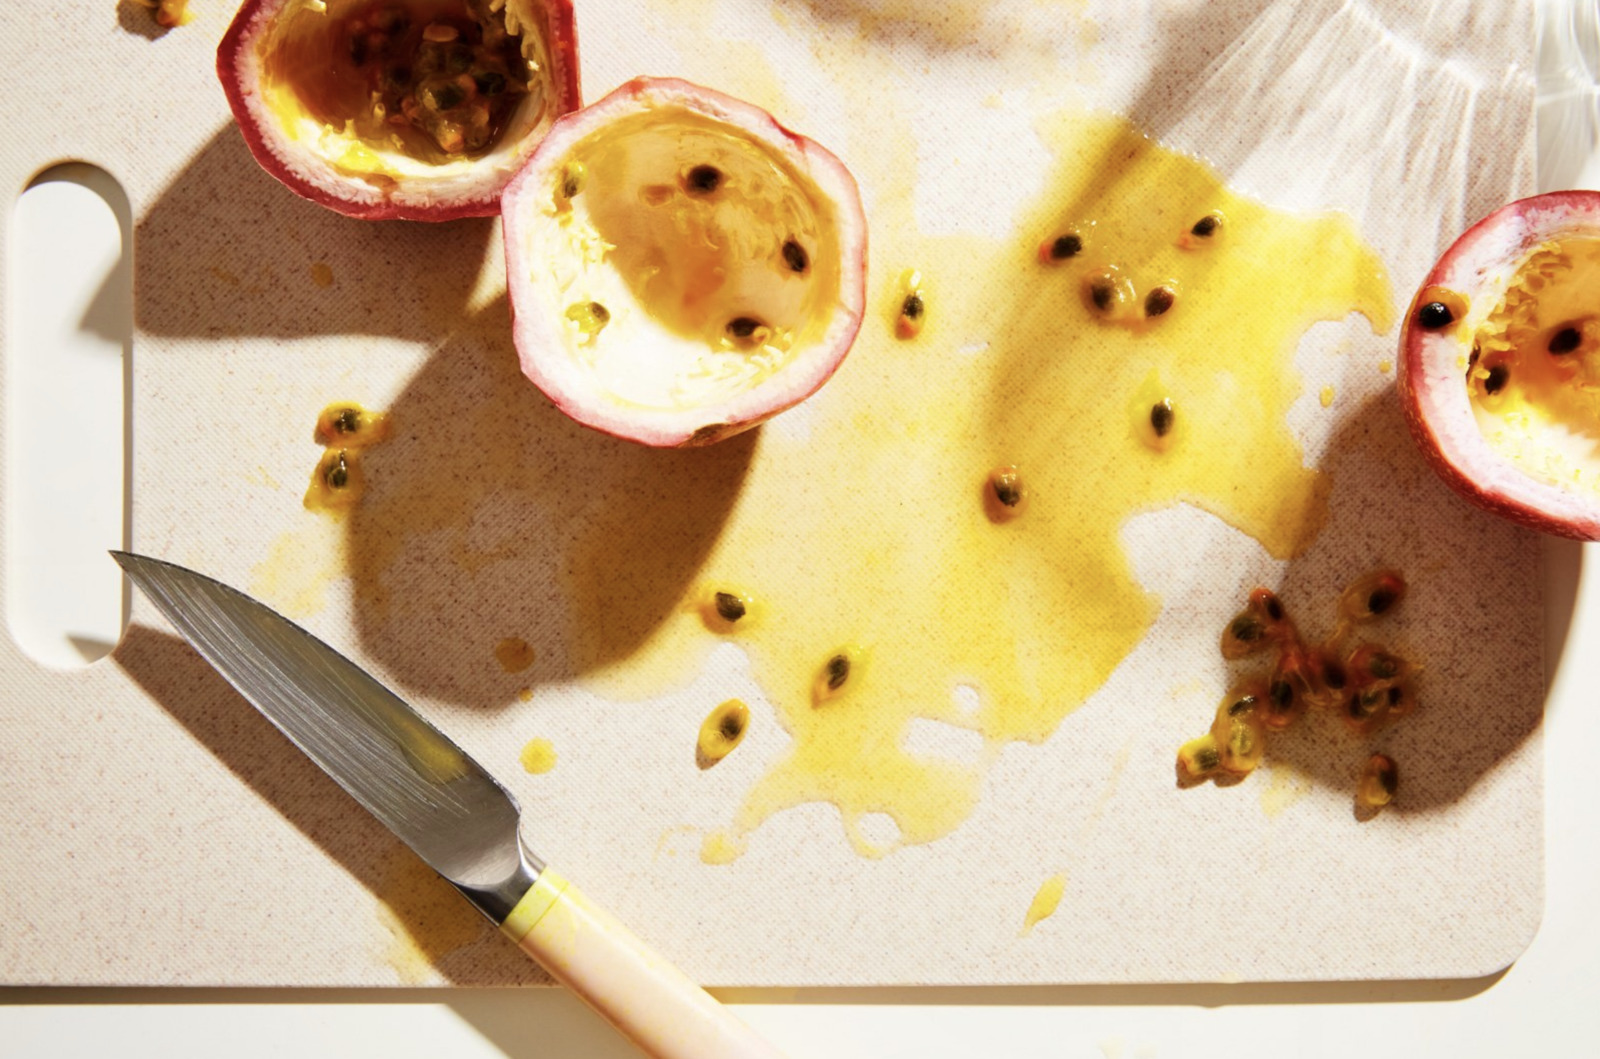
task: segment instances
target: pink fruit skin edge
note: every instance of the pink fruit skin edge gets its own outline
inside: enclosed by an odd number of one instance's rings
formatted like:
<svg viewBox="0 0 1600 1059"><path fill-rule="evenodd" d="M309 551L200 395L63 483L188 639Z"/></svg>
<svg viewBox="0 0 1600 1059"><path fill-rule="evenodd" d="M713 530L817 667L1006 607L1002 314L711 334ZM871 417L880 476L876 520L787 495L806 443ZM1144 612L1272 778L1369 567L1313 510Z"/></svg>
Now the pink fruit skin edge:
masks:
<svg viewBox="0 0 1600 1059"><path fill-rule="evenodd" d="M622 85L592 105L560 118L506 188L503 198L506 262L514 333L524 373L568 416L588 427L617 438L660 448L707 445L752 428L810 397L828 381L844 361L859 331L865 312L867 225L856 182L842 161L815 141L789 130L761 108L711 89L674 78L638 77ZM813 178L825 173L837 183L830 196L838 213L842 247L839 302L850 314L843 328L826 340L833 353L820 361L810 377L801 381L802 391L774 406L726 417L713 416L716 432L669 430L642 426L625 430L581 407L581 395L568 392L539 366L538 358L523 352L524 343L531 342L526 319L519 325L515 277L524 274L520 248L510 236L516 226L511 219L523 187L593 127L600 128L611 111L630 112L628 104L647 95L661 96L714 116L740 114L746 131L763 131L772 140L785 142L800 154ZM528 316L543 324L541 313Z"/></svg>
<svg viewBox="0 0 1600 1059"><path fill-rule="evenodd" d="M272 152L247 104L248 95L256 90L242 85L238 67L239 58L250 45L257 29L263 29L286 4L286 0L246 0L222 38L217 53L217 73L238 126L254 158L263 169L297 195L346 216L363 220L404 220L440 222L470 217L494 216L498 212L503 186L489 189L471 199L431 206L399 206L385 199L373 204L352 203L309 184ZM546 45L552 70L555 114L564 116L581 106L577 36L571 0L549 0L541 5L545 13Z"/></svg>
<svg viewBox="0 0 1600 1059"><path fill-rule="evenodd" d="M1445 334L1427 331L1415 322L1418 295L1429 286L1442 286L1474 298L1482 296L1481 284L1462 283L1463 261L1470 265L1481 244L1511 229L1519 236L1516 245L1524 250L1553 237L1585 233L1600 236L1600 192L1568 191L1535 196L1505 205L1470 228L1444 253L1419 286L1401 330L1397 384L1409 430L1429 465L1454 491L1486 511L1543 533L1583 540L1600 540L1600 503L1528 477L1491 450L1473 420L1463 372L1455 366L1461 347ZM1537 228L1526 222L1530 216L1551 209L1570 219L1567 223ZM1430 362L1429 347L1449 342ZM1484 264L1515 264L1498 255ZM1462 467L1478 468L1482 473L1472 477Z"/></svg>

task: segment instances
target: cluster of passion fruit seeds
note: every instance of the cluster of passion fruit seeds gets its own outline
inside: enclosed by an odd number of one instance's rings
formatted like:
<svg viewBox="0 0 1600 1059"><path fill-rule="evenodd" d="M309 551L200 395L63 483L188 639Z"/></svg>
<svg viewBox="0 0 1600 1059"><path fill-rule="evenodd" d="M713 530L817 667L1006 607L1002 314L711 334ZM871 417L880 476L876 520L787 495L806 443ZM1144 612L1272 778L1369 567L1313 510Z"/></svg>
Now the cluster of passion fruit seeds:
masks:
<svg viewBox="0 0 1600 1059"><path fill-rule="evenodd" d="M490 148L520 98L529 92L529 69L521 54L519 39L507 32L503 10L492 10L490 0L466 0L456 12L418 23L404 5L379 3L349 18L344 25L347 59L366 79L374 118L391 126L419 130L440 150L453 157Z"/></svg>
<svg viewBox="0 0 1600 1059"><path fill-rule="evenodd" d="M754 316L741 315L730 318L722 329L722 346L751 352L787 342L791 337ZM703 163L689 167L679 175L679 190L691 199L708 199L727 186L727 175L715 166ZM575 326L583 340L592 341L611 320L610 311L598 300L571 304L564 315ZM570 161L562 167L555 193L555 203L559 209L568 209L587 184L587 169L580 161ZM778 248L777 257L783 270L804 277L810 270L810 255L798 238L789 235ZM661 206L671 201L674 189L661 185L652 185L641 194L648 205Z"/></svg>
<svg viewBox="0 0 1600 1059"><path fill-rule="evenodd" d="M708 768L731 752L742 739L749 726L750 718L748 707L739 699L730 699L717 707L703 721L697 741L697 759L701 768ZM751 594L727 588L717 588L706 594L695 608L708 629L717 634L730 635L760 620L761 607ZM859 681L859 673L868 652L861 646L851 642L830 653L817 670L811 688L813 707L819 707L838 698Z"/></svg>
<svg viewBox="0 0 1600 1059"><path fill-rule="evenodd" d="M1322 645L1309 645L1302 638L1279 598L1266 588L1252 590L1245 608L1229 622L1221 637L1221 654L1230 661L1276 652L1271 674L1246 679L1232 688L1220 704L1209 732L1182 745L1176 759L1184 782L1249 775L1260 762L1269 733L1286 729L1310 708L1336 710L1351 733L1366 737L1414 709L1416 667L1377 643L1358 638L1358 632L1394 611L1404 597L1407 584L1398 572L1379 569L1356 580L1340 594L1335 633ZM1376 754L1359 786L1358 799L1371 809L1392 799L1399 774L1392 761ZM1389 791L1383 802L1373 802L1374 791Z"/></svg>
<svg viewBox="0 0 1600 1059"><path fill-rule="evenodd" d="M341 509L354 504L360 497L364 484L358 457L359 452L386 439L390 429L387 414L367 410L355 403L336 403L326 407L319 415L314 430L314 440L325 447L304 498L305 507L312 508Z"/></svg>

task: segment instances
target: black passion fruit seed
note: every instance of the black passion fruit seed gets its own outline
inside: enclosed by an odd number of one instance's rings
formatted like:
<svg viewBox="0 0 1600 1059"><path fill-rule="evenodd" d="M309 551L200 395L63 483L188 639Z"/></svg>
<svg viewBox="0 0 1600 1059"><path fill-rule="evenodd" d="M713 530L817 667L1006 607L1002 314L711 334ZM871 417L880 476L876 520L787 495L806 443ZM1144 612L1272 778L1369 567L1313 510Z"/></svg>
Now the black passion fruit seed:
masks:
<svg viewBox="0 0 1600 1059"><path fill-rule="evenodd" d="M762 325L760 321L751 317L737 317L729 322L726 329L730 337L742 340L750 339Z"/></svg>
<svg viewBox="0 0 1600 1059"><path fill-rule="evenodd" d="M1504 364L1495 364L1489 371L1483 382L1484 392L1489 395L1494 395L1503 390L1509 380L1509 368Z"/></svg>
<svg viewBox="0 0 1600 1059"><path fill-rule="evenodd" d="M723 181L723 173L714 166L702 164L691 168L684 177L684 189L693 195L708 195L716 191Z"/></svg>
<svg viewBox="0 0 1600 1059"><path fill-rule="evenodd" d="M1158 317L1169 311L1175 303L1177 293L1169 286L1158 286L1149 292L1145 300L1145 313L1147 317Z"/></svg>
<svg viewBox="0 0 1600 1059"><path fill-rule="evenodd" d="M847 654L838 654L831 657L825 665L825 679L828 690L836 691L843 687L850 674L851 664Z"/></svg>
<svg viewBox="0 0 1600 1059"><path fill-rule="evenodd" d="M802 245L794 239L790 239L783 244L782 255L786 265L793 273L803 273L809 268L809 255Z"/></svg>
<svg viewBox="0 0 1600 1059"><path fill-rule="evenodd" d="M1357 801L1363 808L1378 809L1390 803L1398 792L1399 774L1397 765L1392 758L1382 754L1373 754L1365 764L1357 784Z"/></svg>
<svg viewBox="0 0 1600 1059"><path fill-rule="evenodd" d="M1190 230L1191 234L1202 239L1207 239L1213 236L1221 225L1221 217L1215 214L1208 214L1195 222Z"/></svg>
<svg viewBox="0 0 1600 1059"><path fill-rule="evenodd" d="M863 649L853 644L840 649L828 657L815 675L812 690L814 704L820 705L844 693L857 676Z"/></svg>
<svg viewBox="0 0 1600 1059"><path fill-rule="evenodd" d="M1243 644L1253 644L1263 639L1265 634L1265 627L1253 617L1243 616L1237 618L1230 624L1229 632L1233 638Z"/></svg>
<svg viewBox="0 0 1600 1059"><path fill-rule="evenodd" d="M1202 778L1217 770L1221 764L1221 754L1214 736L1207 734L1183 744L1178 751L1178 766L1185 776L1192 779Z"/></svg>
<svg viewBox="0 0 1600 1059"><path fill-rule="evenodd" d="M1028 499L1018 467L1007 465L993 469L986 480L984 492L984 507L990 520L998 523L1008 521L1018 516Z"/></svg>
<svg viewBox="0 0 1600 1059"><path fill-rule="evenodd" d="M1435 330L1445 327L1454 322L1455 318L1449 307L1442 302L1434 301L1426 303L1419 308L1417 318L1420 325L1426 329Z"/></svg>
<svg viewBox="0 0 1600 1059"><path fill-rule="evenodd" d="M1173 428L1175 420L1175 412L1170 399L1164 399L1152 406L1150 413L1150 420L1151 426L1158 438L1165 438Z"/></svg>
<svg viewBox="0 0 1600 1059"><path fill-rule="evenodd" d="M724 758L736 748L748 730L750 718L748 707L740 699L731 699L724 702L711 711L703 721L699 731L696 745L697 759L701 768L708 768Z"/></svg>
<svg viewBox="0 0 1600 1059"><path fill-rule="evenodd" d="M610 313L603 304L595 301L575 303L567 309L565 315L567 319L577 325L579 331L588 338L594 336L609 323Z"/></svg>
<svg viewBox="0 0 1600 1059"><path fill-rule="evenodd" d="M1547 347L1549 352L1554 355L1564 355L1575 351L1581 343L1582 336L1579 330L1573 327L1564 327L1556 332L1550 339Z"/></svg>
<svg viewBox="0 0 1600 1059"><path fill-rule="evenodd" d="M346 435L358 432L362 424L362 418L359 410L352 408L344 408L339 411L333 420L332 425L335 432Z"/></svg>
<svg viewBox="0 0 1600 1059"><path fill-rule="evenodd" d="M714 596L714 606L717 613L725 622L736 623L747 615L747 605L741 597L732 593L717 591Z"/></svg>
<svg viewBox="0 0 1600 1059"><path fill-rule="evenodd" d="M901 315L910 321L919 321L925 313L925 304L921 294L913 293L906 296L901 306Z"/></svg>
<svg viewBox="0 0 1600 1059"><path fill-rule="evenodd" d="M350 467L346 450L340 450L329 463L324 473L324 481L330 489L341 490L347 487L350 481Z"/></svg>
<svg viewBox="0 0 1600 1059"><path fill-rule="evenodd" d="M1082 237L1076 233L1065 233L1045 241L1040 247L1040 258L1047 263L1055 263L1075 257L1082 252L1084 245Z"/></svg>
<svg viewBox="0 0 1600 1059"><path fill-rule="evenodd" d="M587 175L587 170L583 163L574 161L566 164L562 169L560 191L563 198L567 200L573 199L582 191Z"/></svg>
<svg viewBox="0 0 1600 1059"><path fill-rule="evenodd" d="M1006 468L995 472L991 477L991 485L997 502L1008 508L1015 508L1022 501L1022 493L1020 477L1014 468Z"/></svg>
<svg viewBox="0 0 1600 1059"><path fill-rule="evenodd" d="M1089 293L1091 302L1098 311L1105 312L1109 311L1115 304L1116 293L1114 285L1109 279L1097 278L1089 284Z"/></svg>

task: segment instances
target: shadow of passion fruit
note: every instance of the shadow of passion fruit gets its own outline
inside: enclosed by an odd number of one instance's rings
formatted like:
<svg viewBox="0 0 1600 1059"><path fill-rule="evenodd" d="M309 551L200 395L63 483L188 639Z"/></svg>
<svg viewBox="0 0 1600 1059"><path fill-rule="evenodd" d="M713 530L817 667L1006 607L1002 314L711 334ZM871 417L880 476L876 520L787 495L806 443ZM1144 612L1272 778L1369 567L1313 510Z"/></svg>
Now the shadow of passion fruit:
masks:
<svg viewBox="0 0 1600 1059"><path fill-rule="evenodd" d="M1454 490L1486 510L1547 533L1600 541L1600 192L1568 190L1512 202L1474 225L1438 260L1412 302L1400 340L1398 386L1411 431L1431 465Z"/></svg>
<svg viewBox="0 0 1600 1059"><path fill-rule="evenodd" d="M558 118L580 105L576 41L570 0L249 0L238 13L218 48L218 73L244 137L261 166L299 195L345 215L363 219L443 220L496 214L503 188Z"/></svg>
<svg viewBox="0 0 1600 1059"><path fill-rule="evenodd" d="M638 79L556 124L506 191L503 207L509 290L521 368L566 414L593 428L652 446L706 445L749 428L814 394L843 361L861 324L865 297L866 227L857 185L840 160L813 141L789 131L757 107L688 83L669 79Z"/></svg>

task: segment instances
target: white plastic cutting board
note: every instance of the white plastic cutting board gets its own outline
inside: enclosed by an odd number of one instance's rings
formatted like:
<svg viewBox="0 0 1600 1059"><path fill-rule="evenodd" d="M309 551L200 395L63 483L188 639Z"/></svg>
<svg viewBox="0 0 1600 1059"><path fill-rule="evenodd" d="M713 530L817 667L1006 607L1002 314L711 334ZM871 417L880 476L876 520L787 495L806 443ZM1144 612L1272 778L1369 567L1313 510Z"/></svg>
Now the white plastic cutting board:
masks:
<svg viewBox="0 0 1600 1059"><path fill-rule="evenodd" d="M1466 508L1433 479L1411 447L1381 361L1394 344L1358 323L1314 330L1298 358L1305 377L1338 381L1335 414L1296 420L1309 456L1334 479L1332 522L1307 555L1286 565L1196 510L1142 515L1125 533L1135 569L1165 606L1152 636L1046 744L1009 749L990 773L976 814L951 837L874 861L857 858L825 805L784 814L763 826L734 865L702 865L697 835L722 824L763 763L753 751L704 774L676 749L736 660L654 704L609 704L558 683L525 704L488 649L513 634L559 656L566 614L536 522L489 491L439 538L411 540L364 585L335 575L304 623L384 676L515 789L537 849L702 982L725 985L1184 981L1473 976L1506 966L1530 940L1541 914L1541 608L1538 542ZM826 0L598 2L577 5L586 99L640 73L680 75L751 99L844 157L899 151L918 168L917 222L931 232L1005 226L1043 173L1032 120L1066 103L1124 113L1168 145L1207 156L1236 188L1287 208L1347 210L1389 267L1399 300L1456 231L1533 184L1532 12L1368 3L1115 5L1013 0L943 6ZM142 8L74 0L34 11L0 43L7 95L35 101L40 70L56 71L50 104L15 109L0 149L0 184L19 194L36 172L69 158L101 165L123 184L134 214L133 545L247 587L285 551L334 555L338 527L300 509L317 410L351 398L395 413L397 465L418 477L469 474L486 435L470 418L483 399L523 384L491 321L504 310L495 222L427 226L351 222L296 199L257 169L229 120L211 58L232 11L196 0L192 25L153 35ZM0 974L12 983L241 984L523 983L541 976L283 741L136 600L132 627L114 656L80 672L46 670L0 639ZM1221 685L1214 636L1245 585L1271 582L1312 597L1379 560L1413 573L1405 633L1429 668L1427 706L1381 742L1406 768L1405 798L1374 822L1355 821L1348 796L1352 746L1308 736L1242 788L1175 790L1172 748L1209 713ZM515 437L536 459L596 461L595 448L532 393ZM430 611L399 633L363 608L375 585L395 600L428 599ZM1038 884L1060 872L1068 879L1060 910L1024 938L1017 931ZM649 479L648 457L613 447L599 465L615 489ZM534 734L564 749L548 776L524 775L516 752ZM898 87L885 98L848 80L866 57ZM452 560L460 541L500 548L487 566ZM874 261L873 297L893 278Z"/></svg>

